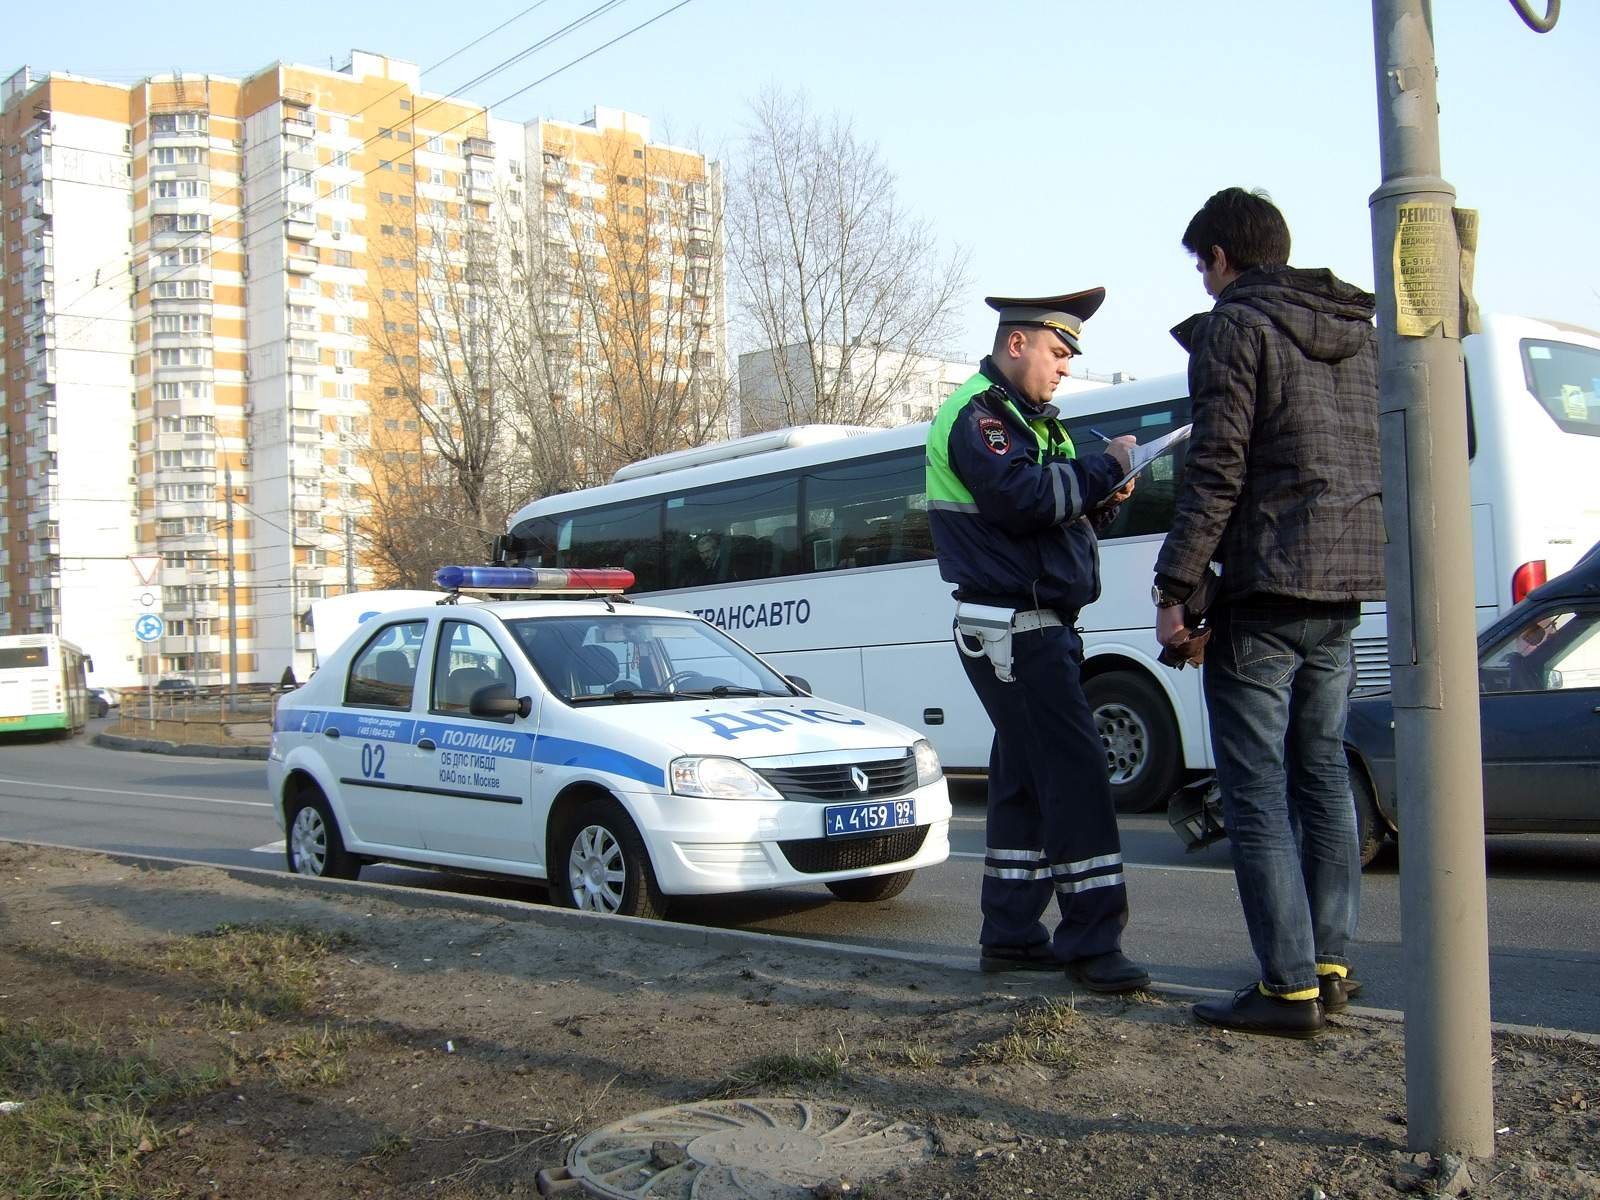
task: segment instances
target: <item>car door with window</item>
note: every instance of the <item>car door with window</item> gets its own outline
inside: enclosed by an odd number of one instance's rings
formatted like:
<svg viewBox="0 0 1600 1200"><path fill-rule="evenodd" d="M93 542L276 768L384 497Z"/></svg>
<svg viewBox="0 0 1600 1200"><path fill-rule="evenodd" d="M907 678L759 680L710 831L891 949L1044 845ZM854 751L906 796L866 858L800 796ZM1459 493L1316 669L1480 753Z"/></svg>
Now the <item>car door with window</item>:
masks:
<svg viewBox="0 0 1600 1200"><path fill-rule="evenodd" d="M323 755L337 779L347 834L357 842L410 849L421 846L420 805L407 786L415 726L413 708L428 622L420 620L382 625L354 656L346 678L342 706L329 712L322 722Z"/></svg>
<svg viewBox="0 0 1600 1200"><path fill-rule="evenodd" d="M519 680L516 665L488 628L468 619L441 619L430 663L426 714L416 723L412 784L428 796L423 811L423 839L429 853L538 865L531 799L533 720L514 716L474 716L471 711L472 697L486 695L510 697L528 695L530 679Z"/></svg>
<svg viewBox="0 0 1600 1200"><path fill-rule="evenodd" d="M1600 824L1600 609L1568 602L1558 602L1531 615L1523 626L1482 655L1480 681L1486 818L1491 827L1514 828L1522 821Z"/></svg>

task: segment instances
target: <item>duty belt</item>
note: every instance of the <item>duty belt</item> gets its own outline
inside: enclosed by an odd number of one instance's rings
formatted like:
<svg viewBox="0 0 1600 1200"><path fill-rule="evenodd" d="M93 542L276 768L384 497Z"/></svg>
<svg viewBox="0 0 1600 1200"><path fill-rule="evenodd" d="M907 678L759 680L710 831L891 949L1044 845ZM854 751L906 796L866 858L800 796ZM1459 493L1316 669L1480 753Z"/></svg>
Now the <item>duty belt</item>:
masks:
<svg viewBox="0 0 1600 1200"><path fill-rule="evenodd" d="M1013 633L1023 633L1045 628L1062 626L1064 623L1055 611L1049 609L1017 610L1012 619L1011 626Z"/></svg>

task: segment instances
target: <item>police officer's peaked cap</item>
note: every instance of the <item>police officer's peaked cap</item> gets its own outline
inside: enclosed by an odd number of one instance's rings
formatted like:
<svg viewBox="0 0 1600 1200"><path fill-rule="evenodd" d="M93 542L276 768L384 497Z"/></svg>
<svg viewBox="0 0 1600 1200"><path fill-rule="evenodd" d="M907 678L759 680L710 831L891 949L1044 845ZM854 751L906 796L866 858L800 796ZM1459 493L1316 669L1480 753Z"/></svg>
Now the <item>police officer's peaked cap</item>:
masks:
<svg viewBox="0 0 1600 1200"><path fill-rule="evenodd" d="M1082 354L1080 339L1083 324L1099 309L1105 297L1105 288L1097 287L1074 293L1045 297L1024 298L991 296L985 298L985 303L998 312L1000 326L1032 326L1052 329L1074 354Z"/></svg>

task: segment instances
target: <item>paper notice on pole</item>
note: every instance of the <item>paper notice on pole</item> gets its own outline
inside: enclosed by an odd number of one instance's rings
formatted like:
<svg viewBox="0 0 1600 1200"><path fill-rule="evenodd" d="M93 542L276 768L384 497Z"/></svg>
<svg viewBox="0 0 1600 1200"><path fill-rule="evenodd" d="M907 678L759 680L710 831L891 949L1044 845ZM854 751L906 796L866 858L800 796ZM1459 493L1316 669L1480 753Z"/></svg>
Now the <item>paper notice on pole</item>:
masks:
<svg viewBox="0 0 1600 1200"><path fill-rule="evenodd" d="M1473 290L1474 286L1475 260L1478 238L1479 215L1477 210L1456 208L1453 213L1459 247L1460 279L1461 331L1463 336L1481 331L1480 313Z"/></svg>
<svg viewBox="0 0 1600 1200"><path fill-rule="evenodd" d="M1169 453L1177 446L1189 438L1193 424L1186 424L1151 442L1136 445L1132 451L1130 468L1118 483L1115 490L1119 490L1123 487L1146 467L1162 456Z"/></svg>
<svg viewBox="0 0 1600 1200"><path fill-rule="evenodd" d="M1403 336L1427 336L1439 328L1447 337L1458 338L1480 330L1479 312L1473 291L1478 232L1478 212L1437 203L1419 202L1399 205L1393 255L1398 333Z"/></svg>
<svg viewBox="0 0 1600 1200"><path fill-rule="evenodd" d="M1431 203L1411 203L1398 206L1393 258L1397 332L1402 336L1426 337L1442 326L1446 337L1460 337L1460 304L1458 284L1459 254L1454 217L1450 205Z"/></svg>

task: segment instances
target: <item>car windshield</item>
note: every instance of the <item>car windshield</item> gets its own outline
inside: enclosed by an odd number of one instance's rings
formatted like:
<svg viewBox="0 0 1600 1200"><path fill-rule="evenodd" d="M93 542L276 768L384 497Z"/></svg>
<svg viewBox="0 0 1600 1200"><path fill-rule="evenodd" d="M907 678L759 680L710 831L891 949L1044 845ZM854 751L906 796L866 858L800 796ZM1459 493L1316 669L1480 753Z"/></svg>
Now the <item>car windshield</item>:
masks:
<svg viewBox="0 0 1600 1200"><path fill-rule="evenodd" d="M779 674L713 627L701 621L620 613L513 620L505 623L547 685L557 696L570 703L624 703L710 696L789 696L795 694Z"/></svg>

